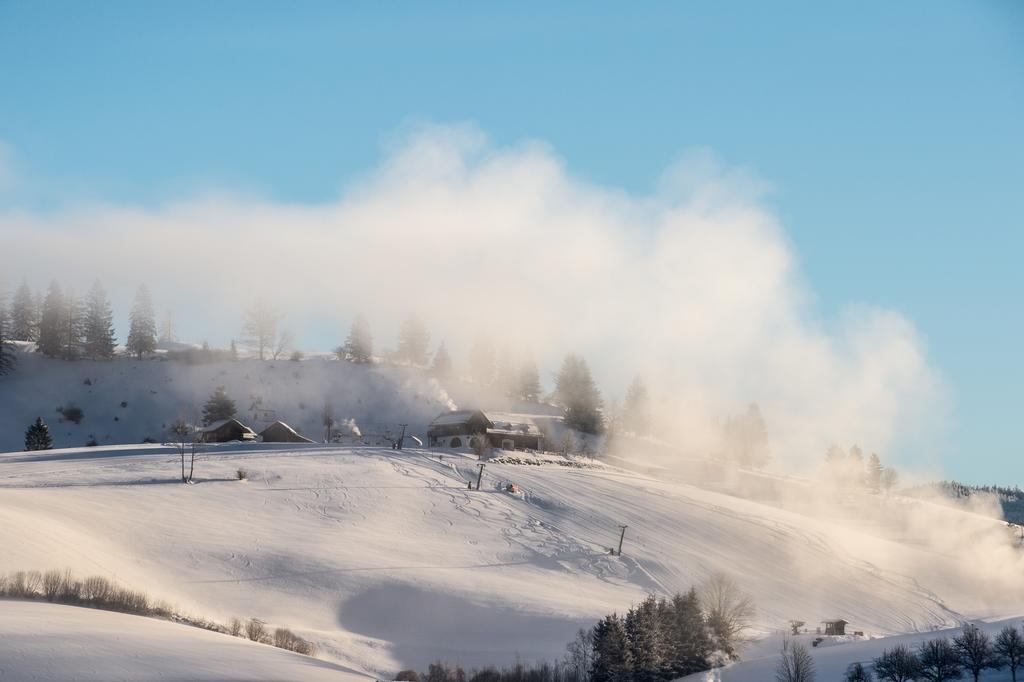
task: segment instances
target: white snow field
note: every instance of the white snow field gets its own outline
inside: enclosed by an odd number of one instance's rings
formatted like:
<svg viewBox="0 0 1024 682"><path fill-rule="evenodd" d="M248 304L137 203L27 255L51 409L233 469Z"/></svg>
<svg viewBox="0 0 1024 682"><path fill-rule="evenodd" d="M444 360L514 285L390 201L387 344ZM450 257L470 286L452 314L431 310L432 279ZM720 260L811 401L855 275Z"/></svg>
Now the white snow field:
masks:
<svg viewBox="0 0 1024 682"><path fill-rule="evenodd" d="M162 445L87 448L0 454L0 571L67 568L80 576L100 574L174 604L183 611L222 622L254 616L316 642L323 659L381 677L440 658L471 666L560 656L577 627L588 627L605 612L623 611L646 594L684 590L719 570L731 575L756 599L758 633L777 632L790 619L844 618L870 636L955 626L964 619L1023 613L1019 549L1012 546L1000 521L920 502L867 495L829 507L827 513L752 501L669 478L609 469L487 463L481 491L466 489L478 470L473 456L424 450L235 444L203 447L194 485L181 485L176 450ZM19 658L17 640L0 637L0 661ZM628 524L622 557L610 556L607 549L618 541L618 524ZM522 487L521 496L501 491L507 481ZM249 472L248 481L236 480L239 467Z"/></svg>
<svg viewBox="0 0 1024 682"><path fill-rule="evenodd" d="M0 607L0 680L22 681L39 680L76 680L80 682L111 682L119 680L173 680L210 681L289 680L368 682L372 679L330 663L276 648L183 625L143 617L76 607L32 602L1 602Z"/></svg>
<svg viewBox="0 0 1024 682"><path fill-rule="evenodd" d="M850 642L840 645L812 647L813 635L802 635L794 639L803 643L812 655L818 680L839 682L844 679L844 675L850 665L858 661L868 670L872 661L886 649L902 644L914 650L920 642L937 637L953 637L961 633L961 629L949 629L932 632L912 634ZM769 682L774 679L783 638L779 635L774 635L759 642L753 651L749 651L745 660L710 672L694 674L681 679L685 682ZM995 622L978 622L978 626L994 638L1000 629L1008 625L1020 628L1022 624L1020 619L1009 619ZM984 671L979 678L987 682L1011 682L1012 677L1009 669ZM967 680L972 678L965 672L963 679ZM1018 678L1022 677L1022 671L1018 669Z"/></svg>

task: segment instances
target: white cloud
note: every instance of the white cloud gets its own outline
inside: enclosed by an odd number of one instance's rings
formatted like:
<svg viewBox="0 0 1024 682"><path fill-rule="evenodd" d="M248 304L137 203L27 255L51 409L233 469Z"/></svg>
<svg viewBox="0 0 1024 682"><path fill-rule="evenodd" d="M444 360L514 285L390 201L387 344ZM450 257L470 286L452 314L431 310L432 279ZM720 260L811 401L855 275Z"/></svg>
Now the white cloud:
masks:
<svg viewBox="0 0 1024 682"><path fill-rule="evenodd" d="M577 181L545 145L538 143L495 149L476 128L464 126L425 128L395 144L381 166L328 205L299 206L217 198L182 202L152 210L118 206L87 207L52 215L0 214L0 231L18 253L36 253L33 266L82 288L97 275L111 288L129 292L141 281L150 282L163 306L173 306L182 325L189 319L225 335L238 328L239 310L258 294L267 293L289 307L290 325L298 332L334 324L340 335L354 311L365 310L381 333L390 333L404 314L415 308L427 320L432 333L465 359L474 336L482 328L505 331L512 346L531 347L541 365L553 369L567 350L584 353L604 385L619 391L635 371L643 372L674 416L680 435L700 444L711 419L755 399L764 407L778 460L816 460L831 441L885 451L898 439L916 431L942 407L942 391L913 325L894 311L865 308L839 312L840 326L825 326L811 306L792 246L776 219L759 202L767 187L749 172L725 169L707 151L687 158L667 171L655 196L638 196Z"/></svg>

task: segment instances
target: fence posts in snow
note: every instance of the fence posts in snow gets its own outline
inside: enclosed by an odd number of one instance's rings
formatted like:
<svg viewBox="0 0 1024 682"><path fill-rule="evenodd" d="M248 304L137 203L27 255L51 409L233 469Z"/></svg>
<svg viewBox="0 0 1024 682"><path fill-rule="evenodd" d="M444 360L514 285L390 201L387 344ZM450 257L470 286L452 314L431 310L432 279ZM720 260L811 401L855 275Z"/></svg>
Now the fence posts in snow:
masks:
<svg viewBox="0 0 1024 682"><path fill-rule="evenodd" d="M485 463L479 463L478 466L479 467L478 478L476 489L480 491L480 487L482 478L482 474L485 467Z"/></svg>

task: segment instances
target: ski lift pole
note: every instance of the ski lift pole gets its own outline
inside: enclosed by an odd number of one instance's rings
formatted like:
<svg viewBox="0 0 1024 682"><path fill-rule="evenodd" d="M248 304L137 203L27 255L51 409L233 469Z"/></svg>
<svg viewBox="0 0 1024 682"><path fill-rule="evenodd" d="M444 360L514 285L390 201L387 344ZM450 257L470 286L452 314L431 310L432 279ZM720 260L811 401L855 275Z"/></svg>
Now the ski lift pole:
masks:
<svg viewBox="0 0 1024 682"><path fill-rule="evenodd" d="M480 487L482 478L482 474L485 467L485 463L479 463L478 466L479 467L478 478L476 489L480 491Z"/></svg>
<svg viewBox="0 0 1024 682"><path fill-rule="evenodd" d="M628 527L627 525L620 525L620 538L617 552L617 556L621 556L623 540L625 531Z"/></svg>

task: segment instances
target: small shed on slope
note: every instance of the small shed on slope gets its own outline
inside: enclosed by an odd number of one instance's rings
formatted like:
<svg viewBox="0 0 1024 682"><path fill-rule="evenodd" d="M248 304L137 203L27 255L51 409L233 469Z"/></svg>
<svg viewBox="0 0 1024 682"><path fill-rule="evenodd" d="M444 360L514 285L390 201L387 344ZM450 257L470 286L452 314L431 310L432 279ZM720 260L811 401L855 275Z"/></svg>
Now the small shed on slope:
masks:
<svg viewBox="0 0 1024 682"><path fill-rule="evenodd" d="M281 421L275 421L258 434L263 442L286 443L314 443L311 439L304 437L287 424Z"/></svg>
<svg viewBox="0 0 1024 682"><path fill-rule="evenodd" d="M237 420L232 418L211 423L199 432L199 441L206 443L219 443L235 441L251 441L256 439L256 433L251 429Z"/></svg>
<svg viewBox="0 0 1024 682"><path fill-rule="evenodd" d="M824 634L832 636L845 635L845 627L850 623L843 619L837 619L835 620L827 620L822 622L825 626Z"/></svg>

